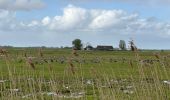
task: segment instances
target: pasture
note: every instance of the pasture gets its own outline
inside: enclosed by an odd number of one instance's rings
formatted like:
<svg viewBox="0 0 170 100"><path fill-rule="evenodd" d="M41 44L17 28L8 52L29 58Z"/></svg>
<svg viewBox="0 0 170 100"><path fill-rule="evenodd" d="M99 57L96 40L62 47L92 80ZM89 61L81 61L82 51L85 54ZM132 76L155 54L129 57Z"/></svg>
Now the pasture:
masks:
<svg viewBox="0 0 170 100"><path fill-rule="evenodd" d="M35 48L14 48L10 49L7 49L8 53L6 54L1 54L0 59L0 99L3 100L170 100L170 51L140 51L136 52L126 51L75 51L67 49L52 49L45 48L41 49Z"/></svg>

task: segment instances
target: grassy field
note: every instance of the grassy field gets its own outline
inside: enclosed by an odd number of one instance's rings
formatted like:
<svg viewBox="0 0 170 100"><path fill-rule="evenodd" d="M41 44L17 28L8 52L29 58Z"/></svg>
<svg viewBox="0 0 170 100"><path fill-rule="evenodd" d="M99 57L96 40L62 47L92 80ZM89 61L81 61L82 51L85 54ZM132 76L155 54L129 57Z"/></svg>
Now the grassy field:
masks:
<svg viewBox="0 0 170 100"><path fill-rule="evenodd" d="M170 100L170 51L140 51L136 52L126 51L77 51L62 49L48 49L24 48L13 48L11 49L7 49L8 53L7 55L1 53L0 60L0 99L3 100L69 100L122 100Z"/></svg>

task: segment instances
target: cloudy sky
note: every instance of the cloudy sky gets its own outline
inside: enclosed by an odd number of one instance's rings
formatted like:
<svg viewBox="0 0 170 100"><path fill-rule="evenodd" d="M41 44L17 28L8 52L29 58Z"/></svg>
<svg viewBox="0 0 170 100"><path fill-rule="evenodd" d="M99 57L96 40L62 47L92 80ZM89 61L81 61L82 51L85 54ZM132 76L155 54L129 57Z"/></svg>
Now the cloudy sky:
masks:
<svg viewBox="0 0 170 100"><path fill-rule="evenodd" d="M113 45L114 47L118 47L119 40L124 40L127 42L132 38L136 42L137 47L145 49L170 49L170 0L0 0L0 45L25 46L48 46L50 47L71 46L71 41L76 38L80 38L85 45L88 42L94 46L99 45Z"/></svg>

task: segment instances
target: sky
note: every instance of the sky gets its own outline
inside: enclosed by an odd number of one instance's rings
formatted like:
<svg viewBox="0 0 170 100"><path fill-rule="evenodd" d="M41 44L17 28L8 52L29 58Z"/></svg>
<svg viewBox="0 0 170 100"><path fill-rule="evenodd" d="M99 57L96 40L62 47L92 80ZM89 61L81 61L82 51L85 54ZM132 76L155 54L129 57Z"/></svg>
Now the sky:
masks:
<svg viewBox="0 0 170 100"><path fill-rule="evenodd" d="M111 45L114 47L118 47L120 40L125 40L127 44L130 39L133 39L137 47L141 49L170 49L170 0L0 0L0 45L7 45L19 47L34 46L61 47L59 46L72 46L72 41L77 38L81 39L84 45L89 44L89 43L94 46L101 45Z"/></svg>

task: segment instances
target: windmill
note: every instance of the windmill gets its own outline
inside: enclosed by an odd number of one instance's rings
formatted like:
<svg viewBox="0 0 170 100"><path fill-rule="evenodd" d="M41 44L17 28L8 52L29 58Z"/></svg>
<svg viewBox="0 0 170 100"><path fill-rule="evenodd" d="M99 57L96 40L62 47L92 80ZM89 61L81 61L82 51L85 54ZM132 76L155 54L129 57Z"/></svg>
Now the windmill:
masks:
<svg viewBox="0 0 170 100"><path fill-rule="evenodd" d="M129 43L129 44L131 51L137 51L137 47L135 46L134 41L131 37Z"/></svg>

